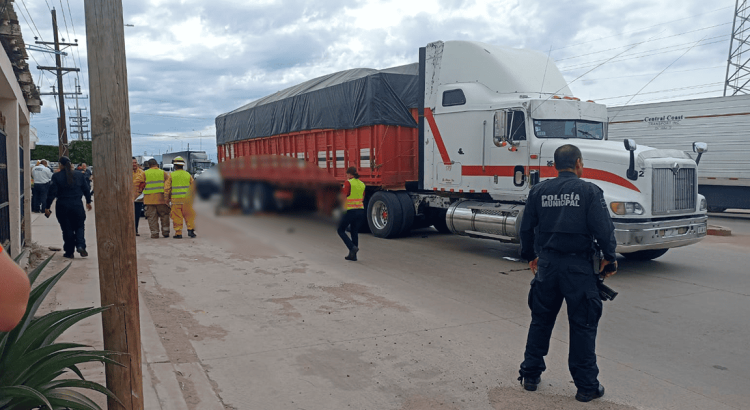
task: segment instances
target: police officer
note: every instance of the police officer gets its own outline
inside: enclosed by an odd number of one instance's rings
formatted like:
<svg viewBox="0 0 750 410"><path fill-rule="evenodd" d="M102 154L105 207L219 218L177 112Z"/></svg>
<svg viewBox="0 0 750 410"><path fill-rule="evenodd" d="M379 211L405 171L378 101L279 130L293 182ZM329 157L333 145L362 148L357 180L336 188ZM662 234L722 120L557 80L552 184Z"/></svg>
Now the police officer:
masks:
<svg viewBox="0 0 750 410"><path fill-rule="evenodd" d="M604 396L604 388L597 379L599 371L596 363L595 344L598 322L602 313L602 304L597 287L597 275L592 264L595 239L605 255L599 267L600 273L607 264L614 263L616 273L616 262L614 229L601 188L580 179L583 173L583 162L581 152L576 146L568 144L560 147L554 152L554 163L559 177L536 185L530 191L521 227L521 239L522 257L527 260L534 275L528 300L532 315L523 362L520 367L519 380L526 390L535 391L541 380L541 373L546 369L544 358L548 353L551 333L562 302L566 301L570 330L569 369L577 389L576 400L585 402Z"/></svg>

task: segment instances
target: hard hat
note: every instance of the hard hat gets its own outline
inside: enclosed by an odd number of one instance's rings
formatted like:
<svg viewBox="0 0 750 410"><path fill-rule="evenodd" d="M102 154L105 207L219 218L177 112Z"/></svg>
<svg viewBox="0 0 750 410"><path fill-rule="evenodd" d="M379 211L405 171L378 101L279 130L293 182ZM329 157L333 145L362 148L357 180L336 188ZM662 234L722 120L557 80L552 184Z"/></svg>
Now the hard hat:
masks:
<svg viewBox="0 0 750 410"><path fill-rule="evenodd" d="M181 156L178 156L174 158L172 162L175 165L185 165L185 161L184 160Z"/></svg>

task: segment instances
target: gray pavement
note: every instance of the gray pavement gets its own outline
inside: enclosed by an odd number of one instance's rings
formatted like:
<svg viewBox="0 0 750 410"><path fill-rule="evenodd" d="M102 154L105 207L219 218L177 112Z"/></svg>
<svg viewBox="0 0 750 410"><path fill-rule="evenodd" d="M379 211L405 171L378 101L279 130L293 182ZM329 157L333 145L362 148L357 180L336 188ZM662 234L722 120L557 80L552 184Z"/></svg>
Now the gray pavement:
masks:
<svg viewBox="0 0 750 410"><path fill-rule="evenodd" d="M531 274L524 263L502 259L517 256L517 246L445 235L426 229L393 241L362 235L359 263L344 261L345 250L329 221L310 216L266 215L216 217L209 203L198 203L197 239L151 239L146 235L138 238L144 354L148 409L531 409L535 408L670 409L742 409L750 399L747 345L750 278L746 270L750 245L750 220L711 216L712 223L732 228L732 237L709 237L698 245L672 250L655 262L621 261L621 271L607 282L620 293L616 301L606 303L598 340L600 379L608 389L605 398L584 405L573 400L575 390L567 370L567 322L561 312L540 391L533 393L523 391L516 380L530 318L526 301ZM63 294L78 292L77 302L97 303L98 289L93 251L89 261L74 261L82 275L60 289ZM60 241L47 226L48 242ZM93 326L89 337L95 339L100 328ZM34 229L36 242L40 223L37 218ZM147 232L146 221L141 221L141 232Z"/></svg>

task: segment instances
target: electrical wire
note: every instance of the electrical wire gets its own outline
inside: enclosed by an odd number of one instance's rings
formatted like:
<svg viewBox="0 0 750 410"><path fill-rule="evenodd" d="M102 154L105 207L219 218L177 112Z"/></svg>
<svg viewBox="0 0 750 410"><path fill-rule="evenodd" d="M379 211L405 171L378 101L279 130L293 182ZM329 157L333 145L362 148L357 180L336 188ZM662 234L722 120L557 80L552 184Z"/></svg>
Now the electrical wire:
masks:
<svg viewBox="0 0 750 410"><path fill-rule="evenodd" d="M622 76L601 78L587 79L583 80L584 82L591 81L595 81L616 79L629 78L634 77L649 76L658 74L654 72L652 73L648 73ZM672 71L671 73L678 73L696 71L712 69L719 68L726 68L725 64L724 65L716 66L696 68L692 69Z"/></svg>
<svg viewBox="0 0 750 410"><path fill-rule="evenodd" d="M553 50L554 51L560 50L576 46L598 41L605 39L619 36L625 34L642 31L655 27L676 22L685 20L701 16L734 7L728 6L698 14L679 19L669 21L660 23L650 26L642 28L629 31L622 32L612 35L604 37L601 37L597 39L570 45Z"/></svg>
<svg viewBox="0 0 750 410"><path fill-rule="evenodd" d="M709 83L697 85L667 89L642 93L630 94L613 97L597 98L592 99L595 101L600 101L616 99L629 97L633 97L639 95L656 94L668 92L696 89L710 87L718 85L724 84L724 82L716 82L712 83Z"/></svg>
<svg viewBox="0 0 750 410"><path fill-rule="evenodd" d="M141 115L152 116L170 118L194 119L197 120L214 120L214 118L198 117L176 116L178 115L156 114L146 113L136 112L132 112L129 114L134 115Z"/></svg>

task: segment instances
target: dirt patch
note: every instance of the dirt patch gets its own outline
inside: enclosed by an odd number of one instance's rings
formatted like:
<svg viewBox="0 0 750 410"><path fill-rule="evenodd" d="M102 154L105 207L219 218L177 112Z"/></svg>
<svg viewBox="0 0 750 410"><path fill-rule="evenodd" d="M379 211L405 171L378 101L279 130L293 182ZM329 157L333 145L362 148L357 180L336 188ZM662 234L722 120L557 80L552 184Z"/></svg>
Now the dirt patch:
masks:
<svg viewBox="0 0 750 410"><path fill-rule="evenodd" d="M198 405L202 402L201 401L196 393L196 389L194 384L192 380L179 371L175 371L175 373L179 386L183 393L183 396L190 410L199 409Z"/></svg>
<svg viewBox="0 0 750 410"><path fill-rule="evenodd" d="M415 395L406 399L400 410L431 410L435 409L458 410L459 408L439 397L426 397L422 395Z"/></svg>
<svg viewBox="0 0 750 410"><path fill-rule="evenodd" d="M324 350L314 349L296 357L297 365L303 375L320 377L329 381L334 387L342 390L353 391L363 390L372 386L373 382L372 377L375 372L375 365L361 358L363 352L351 351L347 349L335 348Z"/></svg>
<svg viewBox="0 0 750 410"><path fill-rule="evenodd" d="M268 299L269 302L279 304L281 305L281 309L278 312L279 315L295 318L300 318L302 316L292 304L291 302L297 300L313 299L316 297L310 296L292 296L294 297L280 298Z"/></svg>
<svg viewBox="0 0 750 410"><path fill-rule="evenodd" d="M397 310L403 312L409 312L408 308L396 302L387 299L381 296L376 295L369 291L367 287L362 285L350 283L345 283L338 286L328 287L320 287L318 288L333 296L332 302L342 306L356 306L372 308L388 308Z"/></svg>
<svg viewBox="0 0 750 410"><path fill-rule="evenodd" d="M30 248L29 261L27 269L27 273L31 272L50 256L54 253L45 248L41 246L35 242L32 242Z"/></svg>
<svg viewBox="0 0 750 410"><path fill-rule="evenodd" d="M603 399L598 399L589 403L580 403L572 396L545 395L543 392L530 392L526 391L520 386L509 387L499 386L490 390L488 393L489 402L493 409L500 410L516 410L539 409L546 408L560 410L579 410L583 408L593 408L605 410L636 410L636 407L618 404L606 401Z"/></svg>

